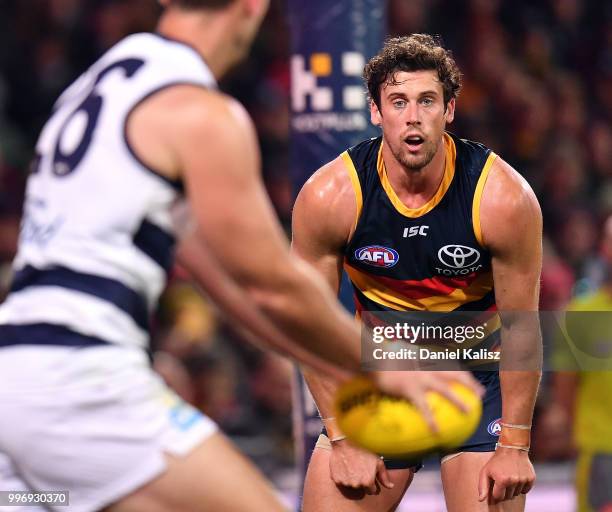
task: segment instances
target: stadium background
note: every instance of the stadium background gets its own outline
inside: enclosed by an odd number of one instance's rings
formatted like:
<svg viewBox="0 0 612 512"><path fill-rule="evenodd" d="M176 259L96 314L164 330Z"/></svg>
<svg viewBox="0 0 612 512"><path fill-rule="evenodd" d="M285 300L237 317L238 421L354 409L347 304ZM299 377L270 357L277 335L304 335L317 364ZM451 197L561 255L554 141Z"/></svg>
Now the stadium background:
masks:
<svg viewBox="0 0 612 512"><path fill-rule="evenodd" d="M562 309L571 297L598 287L605 270L596 250L602 222L612 211L612 3L594 0L388 0L389 35L421 32L438 33L453 51L465 77L453 130L462 136L481 141L499 153L528 179L542 203L545 227L545 258L542 282L541 309ZM129 33L153 29L159 10L155 0L15 0L0 2L0 297L10 281L10 261L15 251L25 178L36 137L59 92L110 46ZM240 342L207 302L197 295L178 268L157 316L155 333L156 367L187 400L191 401L219 423L236 442L289 495L296 490L291 423L291 365L276 355L262 354ZM277 212L288 233L293 194L290 180L289 33L284 1L274 0L251 57L221 84L222 89L242 100L255 120L263 155L263 174ZM561 512L571 496L570 482L573 453L567 429L547 411L550 375L545 376L536 414L541 419L534 440L534 460L545 468L539 472L538 491L552 509ZM441 510L436 477L417 477L413 494L421 499L419 510Z"/></svg>

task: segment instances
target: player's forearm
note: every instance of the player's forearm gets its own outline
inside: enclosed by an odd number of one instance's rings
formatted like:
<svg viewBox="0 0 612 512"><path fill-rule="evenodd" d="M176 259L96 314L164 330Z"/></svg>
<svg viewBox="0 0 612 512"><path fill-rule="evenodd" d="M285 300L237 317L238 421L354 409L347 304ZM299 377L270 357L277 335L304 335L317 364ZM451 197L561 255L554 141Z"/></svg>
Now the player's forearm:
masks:
<svg viewBox="0 0 612 512"><path fill-rule="evenodd" d="M360 366L360 334L359 325L342 308L329 288L317 272L309 265L295 258L292 262L290 274L277 279L277 283L270 283L267 288L254 289L250 291L252 298L279 329L303 346L317 355L339 366L352 371L358 371Z"/></svg>
<svg viewBox="0 0 612 512"><path fill-rule="evenodd" d="M502 331L502 356L500 376L502 399L502 421L506 424L529 426L532 422L533 413L541 376L542 354L542 344L539 324L536 313L517 313L511 315ZM502 434L500 442L506 444L529 445L529 430L517 428L510 429L502 427Z"/></svg>
<svg viewBox="0 0 612 512"><path fill-rule="evenodd" d="M515 425L523 427L507 427L502 425L502 431L499 443L520 446L530 446L530 427L532 423L533 412L541 375L539 371L501 371L500 376L502 399L502 423L506 425Z"/></svg>
<svg viewBox="0 0 612 512"><path fill-rule="evenodd" d="M334 397L338 387L337 381L323 376L307 369L303 369L303 374L312 396L316 404L329 438L334 439L343 434L338 427L335 417L334 402Z"/></svg>
<svg viewBox="0 0 612 512"><path fill-rule="evenodd" d="M177 258L192 275L204 290L226 315L239 327L246 340L258 345L266 345L294 358L303 364L338 379L347 378L349 374L338 365L334 365L309 351L282 332L259 310L253 302L246 301L244 290L234 282L229 275L225 273L212 254L198 237L192 234L182 241L177 251Z"/></svg>

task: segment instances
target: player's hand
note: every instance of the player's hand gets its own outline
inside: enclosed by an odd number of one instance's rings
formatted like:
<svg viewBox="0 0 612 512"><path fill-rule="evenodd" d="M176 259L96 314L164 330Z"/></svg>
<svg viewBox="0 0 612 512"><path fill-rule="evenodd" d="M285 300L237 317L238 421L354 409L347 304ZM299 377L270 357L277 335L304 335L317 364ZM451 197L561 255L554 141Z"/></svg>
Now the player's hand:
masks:
<svg viewBox="0 0 612 512"><path fill-rule="evenodd" d="M450 383L457 382L462 384L471 389L481 397L484 393L484 389L471 373L464 371L406 371L402 372L396 371L381 371L370 373L376 384L383 392L407 399L417 407L432 430L437 432L438 428L425 397L426 391L435 391L448 399L462 410L467 412L468 406L450 389Z"/></svg>
<svg viewBox="0 0 612 512"><path fill-rule="evenodd" d="M517 496L528 493L535 483L536 475L527 452L514 449L498 447L493 456L480 471L478 489L480 502L487 500L488 504L493 504L512 499Z"/></svg>
<svg viewBox="0 0 612 512"><path fill-rule="evenodd" d="M378 483L389 489L395 487L382 459L378 456L355 446L345 440L333 442L330 460L330 476L336 485L358 489L363 488L367 494L377 494L381 491Z"/></svg>

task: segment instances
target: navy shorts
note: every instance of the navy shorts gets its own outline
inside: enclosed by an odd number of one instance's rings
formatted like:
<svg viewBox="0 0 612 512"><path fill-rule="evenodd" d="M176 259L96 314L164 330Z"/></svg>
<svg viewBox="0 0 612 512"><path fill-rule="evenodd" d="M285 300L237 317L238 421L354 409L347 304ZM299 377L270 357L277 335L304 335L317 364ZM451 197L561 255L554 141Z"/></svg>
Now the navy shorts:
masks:
<svg viewBox="0 0 612 512"><path fill-rule="evenodd" d="M483 398L483 411L480 423L472 436L462 445L454 449L449 453L468 452L490 452L495 450L495 446L501 432L501 424L500 426L502 407L499 374L497 371L473 371L473 375L485 388L486 392ZM385 464L388 469L403 469L412 468L416 471L422 467L422 460L408 459L390 459L384 458ZM327 435L324 427L322 434ZM447 455L443 453L442 456Z"/></svg>
<svg viewBox="0 0 612 512"><path fill-rule="evenodd" d="M481 420L474 434L461 446L453 450L452 453L463 452L488 452L493 451L501 433L501 422L502 405L499 375L498 371L473 371L473 375L485 388L486 392L483 398L483 411Z"/></svg>

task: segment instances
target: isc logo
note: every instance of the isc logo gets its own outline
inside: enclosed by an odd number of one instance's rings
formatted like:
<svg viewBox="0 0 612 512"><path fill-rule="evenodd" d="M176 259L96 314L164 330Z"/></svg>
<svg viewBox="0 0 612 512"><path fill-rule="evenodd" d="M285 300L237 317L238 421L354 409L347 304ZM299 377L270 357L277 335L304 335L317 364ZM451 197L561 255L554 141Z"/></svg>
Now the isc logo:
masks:
<svg viewBox="0 0 612 512"><path fill-rule="evenodd" d="M418 226L414 226L407 228L405 228L403 232L403 236L404 238L413 237L418 235L423 236L427 236L427 231L430 227L427 225L422 225Z"/></svg>
<svg viewBox="0 0 612 512"><path fill-rule="evenodd" d="M393 249L382 246L373 245L358 249L355 252L355 256L357 260L366 264L379 267L391 267L398 263L399 258L399 254Z"/></svg>

